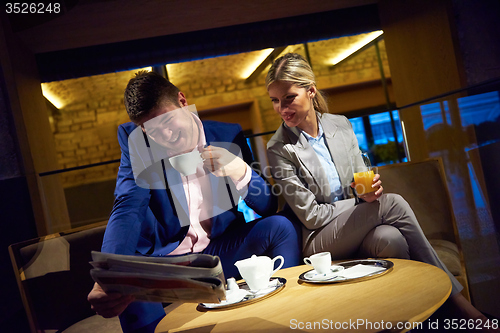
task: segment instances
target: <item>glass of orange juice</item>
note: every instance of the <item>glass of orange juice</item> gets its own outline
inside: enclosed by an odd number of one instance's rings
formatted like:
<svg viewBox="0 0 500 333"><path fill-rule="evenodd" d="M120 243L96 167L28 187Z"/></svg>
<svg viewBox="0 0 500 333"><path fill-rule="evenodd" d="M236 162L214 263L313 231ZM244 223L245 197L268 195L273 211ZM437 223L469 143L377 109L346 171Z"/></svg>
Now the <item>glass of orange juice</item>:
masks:
<svg viewBox="0 0 500 333"><path fill-rule="evenodd" d="M372 187L374 176L374 169L371 164L369 157L367 153L362 153L352 156L351 160L353 169L355 187L354 188L358 196L366 194L374 191L377 189Z"/></svg>

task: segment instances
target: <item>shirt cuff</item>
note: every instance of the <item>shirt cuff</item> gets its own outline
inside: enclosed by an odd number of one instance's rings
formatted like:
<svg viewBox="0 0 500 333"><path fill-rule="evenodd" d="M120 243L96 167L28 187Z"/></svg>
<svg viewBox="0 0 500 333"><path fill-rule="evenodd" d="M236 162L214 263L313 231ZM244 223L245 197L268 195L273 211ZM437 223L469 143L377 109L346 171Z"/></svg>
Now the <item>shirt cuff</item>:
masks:
<svg viewBox="0 0 500 333"><path fill-rule="evenodd" d="M252 170L245 162L246 170L244 176L240 179L238 181L234 182L237 191L241 191L244 187L248 185L251 179L252 171Z"/></svg>

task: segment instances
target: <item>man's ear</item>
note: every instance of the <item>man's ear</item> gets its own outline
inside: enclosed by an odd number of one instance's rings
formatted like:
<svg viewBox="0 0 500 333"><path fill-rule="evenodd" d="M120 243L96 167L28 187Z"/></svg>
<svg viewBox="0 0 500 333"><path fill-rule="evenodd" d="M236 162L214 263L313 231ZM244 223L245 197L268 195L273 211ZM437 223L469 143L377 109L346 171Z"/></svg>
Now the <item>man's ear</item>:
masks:
<svg viewBox="0 0 500 333"><path fill-rule="evenodd" d="M179 104L181 107L188 106L188 103L186 98L183 92L179 91L178 96L177 95Z"/></svg>

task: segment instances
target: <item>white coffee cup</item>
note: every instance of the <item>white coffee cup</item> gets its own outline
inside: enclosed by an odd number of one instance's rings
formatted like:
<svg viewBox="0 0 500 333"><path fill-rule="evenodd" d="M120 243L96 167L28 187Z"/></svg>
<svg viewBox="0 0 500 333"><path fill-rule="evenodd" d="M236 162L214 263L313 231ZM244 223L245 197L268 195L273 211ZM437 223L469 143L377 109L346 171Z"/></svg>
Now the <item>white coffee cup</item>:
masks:
<svg viewBox="0 0 500 333"><path fill-rule="evenodd" d="M173 168L184 176L192 175L192 174L196 173L196 170L199 164L203 162L200 152L197 150L188 153L182 154L175 156L169 158L169 161Z"/></svg>
<svg viewBox="0 0 500 333"><path fill-rule="evenodd" d="M307 265L312 266L317 273L324 274L329 273L331 270L332 263L331 262L331 256L330 252L322 252L311 255L310 257L308 257L304 258L304 261Z"/></svg>

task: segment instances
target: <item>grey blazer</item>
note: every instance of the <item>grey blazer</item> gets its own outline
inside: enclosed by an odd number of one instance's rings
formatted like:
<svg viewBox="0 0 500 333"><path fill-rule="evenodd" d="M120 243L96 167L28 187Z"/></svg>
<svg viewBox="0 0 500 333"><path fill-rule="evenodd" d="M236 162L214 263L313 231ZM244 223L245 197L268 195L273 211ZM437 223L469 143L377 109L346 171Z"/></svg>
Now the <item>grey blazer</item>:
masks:
<svg viewBox="0 0 500 333"><path fill-rule="evenodd" d="M327 177L315 152L306 138L297 127L290 128L284 123L280 126L267 145L267 153L272 175L275 181L275 192L283 195L287 203L303 225L303 245L305 249L315 233L320 231L322 227L333 221L339 214L356 204L358 200L354 196L350 185L353 179L351 163L351 157L360 153L357 139L350 123L346 117L339 115L317 113L318 119L322 126L329 151L340 177L344 199L330 204L331 198L330 188Z"/></svg>

